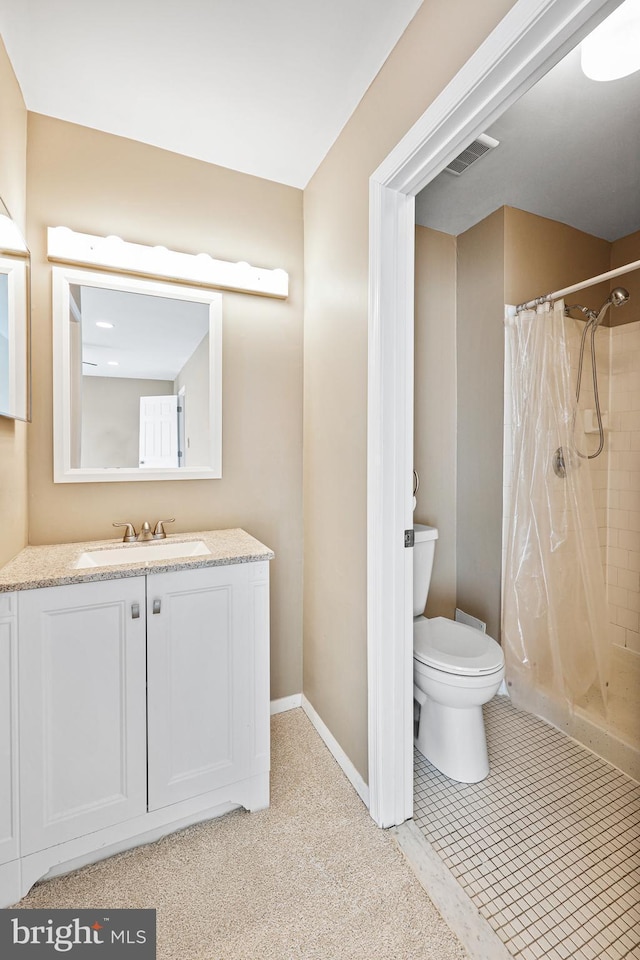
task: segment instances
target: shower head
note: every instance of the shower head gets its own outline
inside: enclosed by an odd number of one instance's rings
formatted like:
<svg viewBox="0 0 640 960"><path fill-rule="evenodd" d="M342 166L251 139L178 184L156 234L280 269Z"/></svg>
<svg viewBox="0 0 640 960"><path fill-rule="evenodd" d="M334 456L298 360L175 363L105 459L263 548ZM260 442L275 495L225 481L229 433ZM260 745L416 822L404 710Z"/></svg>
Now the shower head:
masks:
<svg viewBox="0 0 640 960"><path fill-rule="evenodd" d="M574 309L582 312L586 318L588 328L592 323L596 328L603 318L610 306L618 307L625 303L630 299L630 295L627 289L623 287L616 287L611 292L609 296L604 302L597 313L591 309L579 304L567 305L565 308L565 314Z"/></svg>
<svg viewBox="0 0 640 960"><path fill-rule="evenodd" d="M623 287L616 287L611 292L609 296L602 305L595 318L591 322L597 327L603 318L610 306L618 307L626 303L630 299L630 295L627 289Z"/></svg>
<svg viewBox="0 0 640 960"><path fill-rule="evenodd" d="M617 287L612 290L608 300L613 306L617 307L625 303L630 299L630 295L627 289L623 287Z"/></svg>

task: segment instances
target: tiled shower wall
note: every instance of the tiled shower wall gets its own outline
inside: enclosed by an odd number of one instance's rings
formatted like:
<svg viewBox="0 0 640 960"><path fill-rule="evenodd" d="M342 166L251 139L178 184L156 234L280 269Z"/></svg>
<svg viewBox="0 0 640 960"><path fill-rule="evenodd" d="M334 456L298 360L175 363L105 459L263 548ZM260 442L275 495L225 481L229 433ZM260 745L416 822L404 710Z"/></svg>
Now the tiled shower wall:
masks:
<svg viewBox="0 0 640 960"><path fill-rule="evenodd" d="M607 518L608 538L605 570L611 622L611 636L614 643L640 655L640 634L639 630L640 610L640 321L611 328L610 332L609 387L609 430L607 434L608 460L608 491Z"/></svg>

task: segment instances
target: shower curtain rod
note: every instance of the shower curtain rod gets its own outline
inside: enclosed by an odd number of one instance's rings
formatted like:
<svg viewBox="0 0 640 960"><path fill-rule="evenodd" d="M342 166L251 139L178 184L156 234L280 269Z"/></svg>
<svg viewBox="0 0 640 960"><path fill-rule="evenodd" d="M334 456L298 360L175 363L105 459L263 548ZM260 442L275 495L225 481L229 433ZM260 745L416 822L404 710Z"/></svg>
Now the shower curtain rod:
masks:
<svg viewBox="0 0 640 960"><path fill-rule="evenodd" d="M516 306L516 311L530 309L541 304L559 299L567 295L588 287L633 271L640 268L640 259L615 269L565 288Z"/></svg>

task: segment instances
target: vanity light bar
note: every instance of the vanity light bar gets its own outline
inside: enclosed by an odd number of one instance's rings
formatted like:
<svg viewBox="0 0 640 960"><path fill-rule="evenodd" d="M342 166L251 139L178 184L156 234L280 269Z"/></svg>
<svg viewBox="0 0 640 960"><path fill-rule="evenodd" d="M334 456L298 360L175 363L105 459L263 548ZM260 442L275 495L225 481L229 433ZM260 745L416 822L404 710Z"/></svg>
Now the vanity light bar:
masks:
<svg viewBox="0 0 640 960"><path fill-rule="evenodd" d="M27 254L28 252L25 242L18 228L12 219L4 214L0 214L0 251L3 253Z"/></svg>
<svg viewBox="0 0 640 960"><path fill-rule="evenodd" d="M284 299L288 296L288 273L281 269L266 269L254 267L247 263L217 260L205 253L195 255L176 252L160 246L152 247L125 241L115 236L103 237L78 233L66 227L48 227L48 259L52 261L106 268L116 271L193 283L206 286Z"/></svg>

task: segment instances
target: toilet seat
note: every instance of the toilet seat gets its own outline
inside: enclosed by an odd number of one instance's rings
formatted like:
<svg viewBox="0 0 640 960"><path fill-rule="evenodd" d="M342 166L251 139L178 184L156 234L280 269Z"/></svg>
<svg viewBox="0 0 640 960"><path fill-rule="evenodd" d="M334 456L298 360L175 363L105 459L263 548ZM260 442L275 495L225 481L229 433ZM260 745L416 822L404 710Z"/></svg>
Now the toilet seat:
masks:
<svg viewBox="0 0 640 960"><path fill-rule="evenodd" d="M504 666L504 654L499 644L489 636L474 628L442 617L430 619L419 619L414 622L413 635L414 658L426 665L446 673L467 676L477 676L496 672Z"/></svg>

